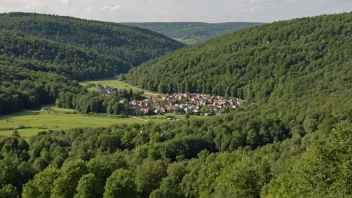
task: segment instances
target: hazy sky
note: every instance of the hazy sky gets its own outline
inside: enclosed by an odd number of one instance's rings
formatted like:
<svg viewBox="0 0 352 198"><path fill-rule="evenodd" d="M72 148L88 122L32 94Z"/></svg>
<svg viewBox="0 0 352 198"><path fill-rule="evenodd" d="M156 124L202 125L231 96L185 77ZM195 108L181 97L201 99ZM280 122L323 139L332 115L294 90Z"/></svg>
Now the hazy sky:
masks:
<svg viewBox="0 0 352 198"><path fill-rule="evenodd" d="M47 13L107 21L120 22L182 21L226 22L229 21L240 21L269 22L294 18L323 14L347 12L352 12L352 0L0 0L0 12L15 12L13 11Z"/></svg>

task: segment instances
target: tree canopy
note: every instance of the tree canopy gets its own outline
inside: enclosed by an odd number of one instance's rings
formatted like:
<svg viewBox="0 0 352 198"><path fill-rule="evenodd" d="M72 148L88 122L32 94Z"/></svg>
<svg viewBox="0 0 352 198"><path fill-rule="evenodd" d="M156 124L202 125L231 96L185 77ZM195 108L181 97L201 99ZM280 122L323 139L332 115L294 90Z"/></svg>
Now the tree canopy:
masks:
<svg viewBox="0 0 352 198"><path fill-rule="evenodd" d="M0 29L14 30L29 35L36 36L41 38L79 47L102 54L119 58L134 66L138 65L146 61L183 47L183 44L157 33L144 29L122 25L121 24L79 19L70 17L66 17L33 13L5 13L0 15Z"/></svg>

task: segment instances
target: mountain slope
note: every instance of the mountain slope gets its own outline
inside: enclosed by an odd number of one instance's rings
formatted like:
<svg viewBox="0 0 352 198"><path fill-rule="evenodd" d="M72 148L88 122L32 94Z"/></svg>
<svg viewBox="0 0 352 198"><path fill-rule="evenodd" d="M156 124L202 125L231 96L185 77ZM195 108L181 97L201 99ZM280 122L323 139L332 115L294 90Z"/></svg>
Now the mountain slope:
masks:
<svg viewBox="0 0 352 198"><path fill-rule="evenodd" d="M130 64L120 59L100 54L96 52L39 38L22 34L7 30L0 30L0 111L0 115L15 112L24 109L32 108L44 104L49 104L54 102L59 97L59 93L63 91L69 91L73 93L83 93L76 80L83 80L113 76L118 73L126 72L131 68Z"/></svg>
<svg viewBox="0 0 352 198"><path fill-rule="evenodd" d="M180 43L164 36L148 30L112 23L85 20L68 17L63 17L51 15L24 13L9 13L7 14L0 14L0 29L16 30L25 34L36 36L46 39L76 46L92 50L105 55L114 56L122 59L134 65L137 65L150 59L160 56L184 46Z"/></svg>
<svg viewBox="0 0 352 198"><path fill-rule="evenodd" d="M68 76L76 80L83 80L106 77L113 76L119 73L127 72L131 67L131 65L120 59L104 55L88 50L47 40L36 37L25 35L6 30L0 30L0 50L3 58L9 58L15 60L26 60L34 64L27 69L38 71L48 72L51 71Z"/></svg>
<svg viewBox="0 0 352 198"><path fill-rule="evenodd" d="M188 44L197 44L224 34L232 32L248 27L263 25L263 23L239 22L217 23L187 22L152 22L148 23L124 23L122 24L143 28L148 29L158 33L163 34L169 37Z"/></svg>
<svg viewBox="0 0 352 198"><path fill-rule="evenodd" d="M275 105L282 114L293 114L288 116L298 116L300 111L309 111L305 108L315 106L324 112L331 105L341 107L351 102L352 90L351 70L352 60L352 13L345 14L329 15L285 21L257 27L244 29L209 41L196 46L188 47L146 63L137 68L133 68L126 77L128 82L134 85L154 91L173 92L183 92L187 91L194 92L211 93L217 95L231 96L253 100L260 104L270 103L271 105L268 111L276 111L271 108ZM305 116L296 118L300 120ZM343 108L343 113L347 110Z"/></svg>

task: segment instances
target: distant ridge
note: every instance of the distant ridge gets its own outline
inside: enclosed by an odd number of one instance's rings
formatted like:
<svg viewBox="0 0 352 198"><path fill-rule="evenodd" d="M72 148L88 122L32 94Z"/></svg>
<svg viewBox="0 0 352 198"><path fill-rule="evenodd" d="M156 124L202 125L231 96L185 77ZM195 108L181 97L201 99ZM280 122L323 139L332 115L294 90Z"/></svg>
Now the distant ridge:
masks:
<svg viewBox="0 0 352 198"><path fill-rule="evenodd" d="M188 44L197 44L224 34L232 32L248 27L263 25L265 23L253 22L237 22L215 23L191 22L156 22L136 23L130 22L132 23L123 23L121 24L128 25L148 29L165 35L169 37Z"/></svg>

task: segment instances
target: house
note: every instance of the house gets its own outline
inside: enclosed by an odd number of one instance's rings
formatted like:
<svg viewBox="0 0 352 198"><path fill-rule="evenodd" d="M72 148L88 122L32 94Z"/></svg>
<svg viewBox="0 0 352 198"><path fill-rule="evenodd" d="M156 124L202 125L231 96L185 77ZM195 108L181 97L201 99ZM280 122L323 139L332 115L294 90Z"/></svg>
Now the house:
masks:
<svg viewBox="0 0 352 198"><path fill-rule="evenodd" d="M165 114L166 113L166 109L163 107L162 107L159 109L160 113Z"/></svg>
<svg viewBox="0 0 352 198"><path fill-rule="evenodd" d="M140 106L136 105L137 106L132 106L131 108L131 112L129 112L133 115L140 116L142 113L142 108Z"/></svg>
<svg viewBox="0 0 352 198"><path fill-rule="evenodd" d="M171 105L167 105L165 106L167 111L170 112L172 112L173 108L173 106Z"/></svg>
<svg viewBox="0 0 352 198"><path fill-rule="evenodd" d="M184 114L184 110L180 108L180 107L175 105L174 108L174 114Z"/></svg>

